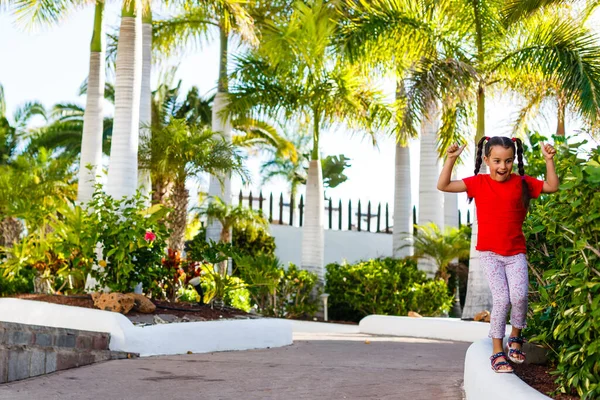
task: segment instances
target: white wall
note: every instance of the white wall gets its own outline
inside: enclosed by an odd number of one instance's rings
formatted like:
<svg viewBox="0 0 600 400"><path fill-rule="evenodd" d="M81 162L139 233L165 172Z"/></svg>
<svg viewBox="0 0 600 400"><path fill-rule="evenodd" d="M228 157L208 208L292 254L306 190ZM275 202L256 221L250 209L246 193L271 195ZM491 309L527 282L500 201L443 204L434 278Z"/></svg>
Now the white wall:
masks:
<svg viewBox="0 0 600 400"><path fill-rule="evenodd" d="M331 230L325 229L325 250L324 259L325 265L334 262L340 262L346 259L349 263L374 258L392 256L392 234ZM270 224L270 234L274 236L276 244L276 255L286 267L290 261L298 266L301 266L301 256L302 228Z"/></svg>

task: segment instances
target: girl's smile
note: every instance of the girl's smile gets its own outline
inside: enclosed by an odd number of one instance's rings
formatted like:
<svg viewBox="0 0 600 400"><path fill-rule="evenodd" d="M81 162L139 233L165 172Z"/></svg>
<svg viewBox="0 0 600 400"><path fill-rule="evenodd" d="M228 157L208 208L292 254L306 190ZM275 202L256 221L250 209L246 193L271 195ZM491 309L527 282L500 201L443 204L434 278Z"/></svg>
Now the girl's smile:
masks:
<svg viewBox="0 0 600 400"><path fill-rule="evenodd" d="M496 181L501 182L507 181L510 177L513 168L514 160L514 151L510 148L507 149L501 146L493 146L490 150L490 156L488 157L484 156L484 160L489 168L491 178Z"/></svg>

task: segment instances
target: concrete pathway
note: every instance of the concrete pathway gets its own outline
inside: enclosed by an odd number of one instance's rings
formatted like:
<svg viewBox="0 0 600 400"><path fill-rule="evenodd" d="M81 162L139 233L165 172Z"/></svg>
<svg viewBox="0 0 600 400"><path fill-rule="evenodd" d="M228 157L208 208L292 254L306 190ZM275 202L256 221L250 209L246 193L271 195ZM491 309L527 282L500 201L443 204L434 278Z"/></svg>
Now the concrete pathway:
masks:
<svg viewBox="0 0 600 400"><path fill-rule="evenodd" d="M13 400L42 398L46 400L93 399L129 400L156 399L190 400L199 399L404 399L414 400L447 399L458 400L463 399L462 387L464 359L469 343L366 335L358 333L357 326L310 323L294 323L294 345L286 347L262 350L154 357L106 362L0 386L0 400Z"/></svg>

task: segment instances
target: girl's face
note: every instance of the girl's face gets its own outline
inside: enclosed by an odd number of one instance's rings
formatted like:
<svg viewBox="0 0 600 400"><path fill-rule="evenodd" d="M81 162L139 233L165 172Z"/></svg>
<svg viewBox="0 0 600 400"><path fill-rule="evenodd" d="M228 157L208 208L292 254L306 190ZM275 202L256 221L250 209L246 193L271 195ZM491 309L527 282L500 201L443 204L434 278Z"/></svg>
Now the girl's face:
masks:
<svg viewBox="0 0 600 400"><path fill-rule="evenodd" d="M514 158L514 152L512 148L506 148L498 145L491 147L489 157L484 155L484 160L490 171L490 177L494 180L500 182L508 181L513 168Z"/></svg>

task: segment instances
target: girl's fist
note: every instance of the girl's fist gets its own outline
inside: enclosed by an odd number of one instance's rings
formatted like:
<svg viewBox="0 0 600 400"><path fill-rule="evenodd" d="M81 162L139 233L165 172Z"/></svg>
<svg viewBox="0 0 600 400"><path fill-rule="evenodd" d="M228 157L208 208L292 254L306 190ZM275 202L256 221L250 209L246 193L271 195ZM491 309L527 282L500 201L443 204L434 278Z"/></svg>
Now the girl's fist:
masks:
<svg viewBox="0 0 600 400"><path fill-rule="evenodd" d="M541 148L543 155L543 156L546 160L550 160L553 158L556 153L556 151L553 146L547 143L541 143Z"/></svg>
<svg viewBox="0 0 600 400"><path fill-rule="evenodd" d="M453 144L449 146L447 150L447 154L448 158L451 158L456 159L462 152L466 146L466 144L462 146L460 146L457 144Z"/></svg>

